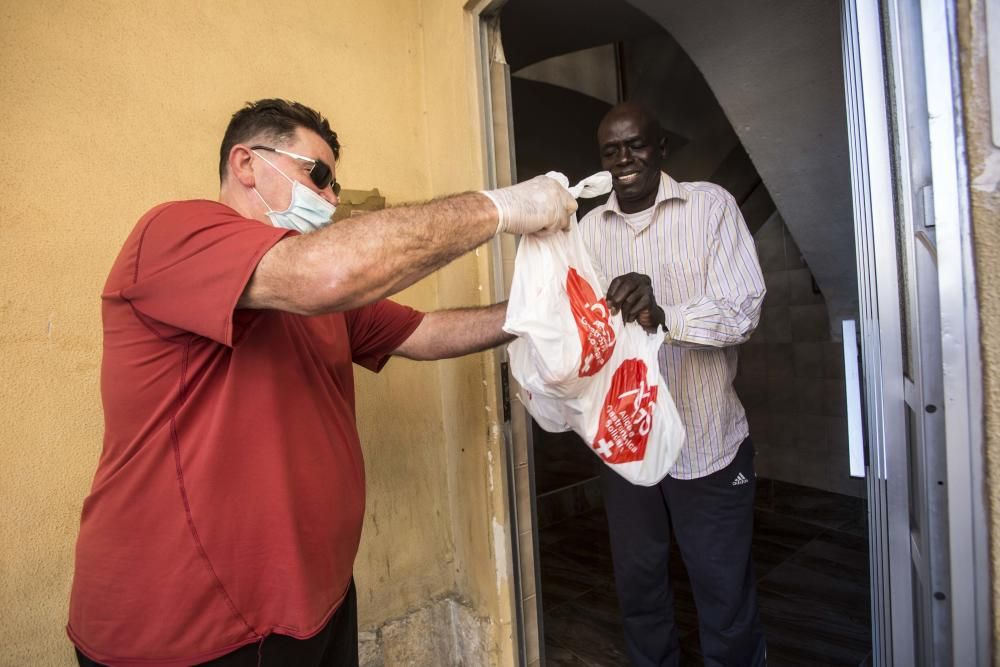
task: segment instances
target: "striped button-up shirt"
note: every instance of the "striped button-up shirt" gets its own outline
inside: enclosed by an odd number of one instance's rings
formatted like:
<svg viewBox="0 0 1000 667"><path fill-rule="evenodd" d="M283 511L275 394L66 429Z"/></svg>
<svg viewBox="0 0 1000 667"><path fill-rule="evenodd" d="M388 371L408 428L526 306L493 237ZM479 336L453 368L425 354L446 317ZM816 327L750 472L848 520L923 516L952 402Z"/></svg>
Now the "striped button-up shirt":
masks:
<svg viewBox="0 0 1000 667"><path fill-rule="evenodd" d="M668 338L659 355L660 368L687 431L686 443L670 475L683 480L704 477L729 465L749 431L745 413L732 385L737 371L737 346L747 340L758 323L765 289L754 242L733 197L721 187L707 182L679 183L663 173L653 208L631 215L623 214L613 193L606 204L590 212L579 225L597 264L608 280L633 271L650 276L656 301L664 310Z"/></svg>

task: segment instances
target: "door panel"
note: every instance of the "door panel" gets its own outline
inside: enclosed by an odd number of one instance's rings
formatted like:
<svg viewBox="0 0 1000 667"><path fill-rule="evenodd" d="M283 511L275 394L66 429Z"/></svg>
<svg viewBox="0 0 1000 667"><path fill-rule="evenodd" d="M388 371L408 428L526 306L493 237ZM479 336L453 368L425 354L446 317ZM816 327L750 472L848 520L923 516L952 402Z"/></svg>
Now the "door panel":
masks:
<svg viewBox="0 0 1000 667"><path fill-rule="evenodd" d="M918 627L924 617L915 599L926 587L926 564L914 542L922 524L921 495L912 492L923 469L918 435L906 410L905 358L913 359L912 345L903 346L908 326L903 312L912 310L912 296L907 290L906 258L900 255L907 232L901 228L894 165L899 157L899 144L892 142L882 8L876 0L846 0L843 4L844 67L851 155L851 169L859 290L859 309L864 405L867 426L873 637L875 665L916 665L924 651L915 647L914 638L923 636Z"/></svg>
<svg viewBox="0 0 1000 667"><path fill-rule="evenodd" d="M941 316L931 168L921 4L912 0L844 0L844 57L857 246L866 417L868 422L871 561L875 665L950 665L953 653L951 619L948 508L941 341Z"/></svg>

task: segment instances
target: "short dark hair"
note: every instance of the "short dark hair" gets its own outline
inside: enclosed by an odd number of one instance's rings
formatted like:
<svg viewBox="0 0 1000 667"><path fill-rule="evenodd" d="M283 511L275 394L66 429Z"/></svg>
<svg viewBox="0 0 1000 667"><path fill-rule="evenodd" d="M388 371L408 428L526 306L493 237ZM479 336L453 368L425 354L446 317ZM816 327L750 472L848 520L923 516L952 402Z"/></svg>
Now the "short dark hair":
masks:
<svg viewBox="0 0 1000 667"><path fill-rule="evenodd" d="M331 129L328 121L318 112L300 103L275 98L249 102L232 116L223 138L220 153L219 171L220 181L224 180L227 171L228 157L233 146L239 143L245 143L255 139L283 144L293 139L297 128L302 127L317 133L331 147L335 160L340 158L340 144L336 133Z"/></svg>

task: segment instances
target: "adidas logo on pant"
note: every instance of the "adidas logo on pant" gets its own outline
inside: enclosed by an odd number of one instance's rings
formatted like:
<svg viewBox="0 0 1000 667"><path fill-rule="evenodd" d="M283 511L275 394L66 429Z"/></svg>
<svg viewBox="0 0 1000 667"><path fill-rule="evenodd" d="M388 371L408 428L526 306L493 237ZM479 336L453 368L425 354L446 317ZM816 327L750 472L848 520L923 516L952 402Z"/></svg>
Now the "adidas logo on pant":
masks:
<svg viewBox="0 0 1000 667"><path fill-rule="evenodd" d="M750 482L741 471L734 480L731 485L735 486L747 484Z"/></svg>

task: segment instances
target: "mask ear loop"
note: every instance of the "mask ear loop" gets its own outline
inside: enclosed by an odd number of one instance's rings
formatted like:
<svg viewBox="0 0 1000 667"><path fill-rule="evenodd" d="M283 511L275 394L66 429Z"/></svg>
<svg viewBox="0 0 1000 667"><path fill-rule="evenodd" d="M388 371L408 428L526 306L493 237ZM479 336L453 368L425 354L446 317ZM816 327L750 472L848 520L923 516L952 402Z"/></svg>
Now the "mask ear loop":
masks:
<svg viewBox="0 0 1000 667"><path fill-rule="evenodd" d="M294 181L272 163L261 155L255 150L251 149L252 153L263 161L293 184L293 190L294 188ZM253 190L264 204L267 208L267 212L275 212L257 190L255 186L253 186Z"/></svg>
<svg viewBox="0 0 1000 667"><path fill-rule="evenodd" d="M255 151L251 151L263 161L289 181L289 182L294 184L294 180L286 175L282 170L277 167L272 163L261 155Z"/></svg>
<svg viewBox="0 0 1000 667"><path fill-rule="evenodd" d="M265 206L267 208L267 212L274 212L273 210L259 192L254 185L252 189Z"/></svg>

